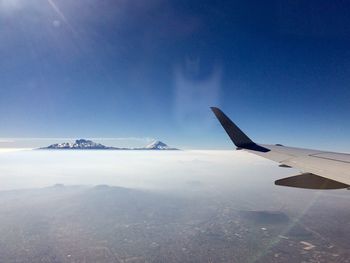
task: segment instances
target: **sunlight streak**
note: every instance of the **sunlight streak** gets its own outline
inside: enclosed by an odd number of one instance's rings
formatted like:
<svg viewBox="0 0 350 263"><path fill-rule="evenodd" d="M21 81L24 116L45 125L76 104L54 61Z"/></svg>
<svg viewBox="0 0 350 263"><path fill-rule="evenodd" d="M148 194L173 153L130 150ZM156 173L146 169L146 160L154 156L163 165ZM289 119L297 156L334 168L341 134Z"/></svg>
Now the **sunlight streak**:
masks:
<svg viewBox="0 0 350 263"><path fill-rule="evenodd" d="M69 22L65 16L59 8L55 3L53 0L47 0L47 1L49 4L57 14L62 20L69 28L75 35L78 35L74 28L72 26Z"/></svg>

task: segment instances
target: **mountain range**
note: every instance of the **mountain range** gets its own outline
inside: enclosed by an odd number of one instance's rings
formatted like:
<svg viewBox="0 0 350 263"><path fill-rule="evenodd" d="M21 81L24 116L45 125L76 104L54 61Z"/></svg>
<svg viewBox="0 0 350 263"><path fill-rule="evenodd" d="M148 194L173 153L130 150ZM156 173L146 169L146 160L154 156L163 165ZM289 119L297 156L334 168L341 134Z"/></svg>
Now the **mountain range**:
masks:
<svg viewBox="0 0 350 263"><path fill-rule="evenodd" d="M168 145L160 141L156 140L149 144L144 147L138 148L120 148L116 147L106 146L102 144L94 142L91 140L82 139L78 139L73 143L68 142L53 144L46 147L38 148L41 150L177 150L179 149L169 147Z"/></svg>

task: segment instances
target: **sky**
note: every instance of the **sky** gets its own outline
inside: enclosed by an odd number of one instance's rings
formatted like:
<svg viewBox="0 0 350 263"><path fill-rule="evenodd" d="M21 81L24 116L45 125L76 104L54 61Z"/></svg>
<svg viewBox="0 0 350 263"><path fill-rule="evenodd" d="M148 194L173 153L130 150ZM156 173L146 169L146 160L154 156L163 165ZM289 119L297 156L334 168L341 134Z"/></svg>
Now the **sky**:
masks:
<svg viewBox="0 0 350 263"><path fill-rule="evenodd" d="M280 143L292 146L350 152L349 132L350 128L350 4L345 1L288 0L284 1L238 1L98 0L0 0L0 139L0 147L23 146L23 138L128 138L146 141L150 138L160 139L173 147L226 149L234 147L210 111L209 106L219 106L255 141L263 143Z"/></svg>

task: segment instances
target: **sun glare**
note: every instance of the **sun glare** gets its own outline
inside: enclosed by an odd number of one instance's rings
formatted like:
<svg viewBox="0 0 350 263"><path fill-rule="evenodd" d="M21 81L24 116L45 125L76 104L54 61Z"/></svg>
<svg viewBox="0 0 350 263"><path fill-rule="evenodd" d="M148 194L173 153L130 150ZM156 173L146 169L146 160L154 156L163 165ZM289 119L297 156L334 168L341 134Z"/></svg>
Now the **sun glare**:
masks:
<svg viewBox="0 0 350 263"><path fill-rule="evenodd" d="M20 0L0 0L0 10L2 11L6 11L16 9L20 7L22 3L22 1Z"/></svg>

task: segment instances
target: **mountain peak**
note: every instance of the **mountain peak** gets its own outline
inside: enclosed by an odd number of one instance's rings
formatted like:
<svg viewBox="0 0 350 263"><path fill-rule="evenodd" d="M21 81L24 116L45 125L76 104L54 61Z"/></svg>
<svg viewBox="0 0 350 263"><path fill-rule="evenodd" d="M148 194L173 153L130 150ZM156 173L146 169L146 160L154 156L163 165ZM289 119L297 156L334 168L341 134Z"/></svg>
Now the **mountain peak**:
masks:
<svg viewBox="0 0 350 263"><path fill-rule="evenodd" d="M99 143L96 143L90 140L82 139L77 139L73 145L73 148L84 149L88 148L95 149L103 149L110 148L106 146Z"/></svg>
<svg viewBox="0 0 350 263"><path fill-rule="evenodd" d="M78 139L73 143L65 142L63 143L53 144L47 147L41 148L42 149L80 149L78 150L85 149L115 149L112 147L108 147L99 143L96 143L90 140L82 139Z"/></svg>
<svg viewBox="0 0 350 263"><path fill-rule="evenodd" d="M154 141L145 147L145 149L156 150L175 150L175 148L171 148L166 144L158 140L156 140Z"/></svg>

